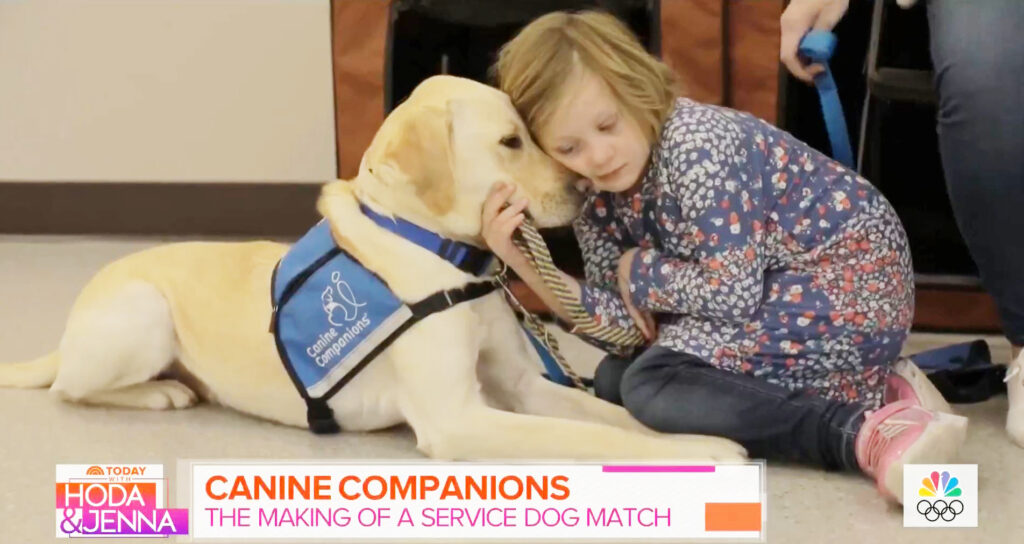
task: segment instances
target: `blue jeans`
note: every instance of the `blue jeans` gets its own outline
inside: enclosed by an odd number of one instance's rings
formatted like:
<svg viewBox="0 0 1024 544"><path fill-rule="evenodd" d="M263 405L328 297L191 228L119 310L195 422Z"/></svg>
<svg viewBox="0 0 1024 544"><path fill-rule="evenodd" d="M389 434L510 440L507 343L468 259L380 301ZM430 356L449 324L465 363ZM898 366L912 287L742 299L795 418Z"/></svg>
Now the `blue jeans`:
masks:
<svg viewBox="0 0 1024 544"><path fill-rule="evenodd" d="M752 458L793 461L819 466L831 470L859 470L854 449L856 435L864 420L865 407L858 404L846 404L788 389L752 376L737 374L716 368L695 356L656 346L648 349L631 362L609 355L601 361L595 374L594 388L598 397L622 405L637 419L652 429L669 433L692 433L726 437L743 445Z"/></svg>
<svg viewBox="0 0 1024 544"><path fill-rule="evenodd" d="M1024 345L1024 242L1020 239L1024 230L1024 60L1024 38L1020 30L1024 23L1024 0L929 0L928 11L932 56L939 99L938 130L941 156L952 207L960 230L979 270L983 284L996 302L1005 334L1014 345Z"/></svg>

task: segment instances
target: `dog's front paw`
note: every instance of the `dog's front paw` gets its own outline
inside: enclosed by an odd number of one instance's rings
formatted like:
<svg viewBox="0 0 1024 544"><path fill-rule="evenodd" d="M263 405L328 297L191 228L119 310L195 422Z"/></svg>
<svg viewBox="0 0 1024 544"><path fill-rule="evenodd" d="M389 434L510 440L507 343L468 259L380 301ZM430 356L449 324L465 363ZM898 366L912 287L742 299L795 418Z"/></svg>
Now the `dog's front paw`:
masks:
<svg viewBox="0 0 1024 544"><path fill-rule="evenodd" d="M713 460L716 462L743 462L748 460L748 452L744 447L737 443L729 441L731 444L721 446L719 450L713 456Z"/></svg>
<svg viewBox="0 0 1024 544"><path fill-rule="evenodd" d="M190 388L178 381L169 379L148 382L144 393L143 404L147 407L154 410L179 409L189 407L197 403L197 396Z"/></svg>
<svg viewBox="0 0 1024 544"><path fill-rule="evenodd" d="M731 440L719 437L711 436L683 434L685 435L676 435L672 438L684 449L683 455L691 459L701 459L716 462L742 462L747 460L747 451L743 446Z"/></svg>

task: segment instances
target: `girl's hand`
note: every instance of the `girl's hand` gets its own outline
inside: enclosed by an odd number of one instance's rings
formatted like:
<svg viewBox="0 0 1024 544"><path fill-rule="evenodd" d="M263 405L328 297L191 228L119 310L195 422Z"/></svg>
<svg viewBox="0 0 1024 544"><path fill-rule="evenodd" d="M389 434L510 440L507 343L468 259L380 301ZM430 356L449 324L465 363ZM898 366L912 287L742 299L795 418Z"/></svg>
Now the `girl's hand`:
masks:
<svg viewBox="0 0 1024 544"><path fill-rule="evenodd" d="M523 266L528 266L528 261L512 241L512 235L525 219L524 211L529 203L525 198L502 209L516 190L514 185L499 182L493 186L482 208L482 236L489 249L500 259L514 269Z"/></svg>
<svg viewBox="0 0 1024 544"><path fill-rule="evenodd" d="M635 254L640 248L630 248L619 258L617 279L619 290L628 312L645 337L649 342L654 340L657 332L657 325L651 313L637 309L632 302L630 291L630 277L631 264Z"/></svg>

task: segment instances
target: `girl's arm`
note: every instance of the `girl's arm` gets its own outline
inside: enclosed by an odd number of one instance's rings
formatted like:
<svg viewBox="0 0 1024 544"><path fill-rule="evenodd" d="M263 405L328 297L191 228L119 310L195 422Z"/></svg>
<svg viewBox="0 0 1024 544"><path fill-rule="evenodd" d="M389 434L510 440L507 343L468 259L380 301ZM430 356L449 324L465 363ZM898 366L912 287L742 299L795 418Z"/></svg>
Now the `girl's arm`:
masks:
<svg viewBox="0 0 1024 544"><path fill-rule="evenodd" d="M652 340L656 333L653 321L649 316L631 315L618 285L618 263L627 248L612 217L612 210L605 194L591 195L578 218L573 223L574 232L580 246L584 262L585 284L581 286L581 306L598 322L624 328L638 326L648 340Z"/></svg>
<svg viewBox="0 0 1024 544"><path fill-rule="evenodd" d="M636 252L629 264L629 290L632 303L641 310L695 315L734 322L746 321L761 304L764 288L766 221L762 185L760 161L756 157L761 141L740 131L745 125L721 114L708 115L707 108L700 108L691 116L683 115L676 118L667 126L668 142L663 150L661 169L669 175L658 220L662 228L672 233L661 249L644 249Z"/></svg>
<svg viewBox="0 0 1024 544"><path fill-rule="evenodd" d="M600 322L616 324L621 327L632 327L634 322L627 313L626 305L616 287L616 264L622 250L613 236L603 231L587 217L587 211L593 208L591 199L584 207L584 211L574 224L574 230L583 250L587 283L582 285L575 279L561 271L557 272L562 282L569 287L572 295L590 315ZM511 241L512 232L522 223L525 201L516 202L503 209L504 203L514 194L514 187L494 187L483 208L483 234L486 242L493 252L517 273L521 278L564 323L571 323L570 316L537 272ZM614 346L583 335L579 336L585 340L605 350L613 350ZM649 338L655 333L648 324L641 324Z"/></svg>

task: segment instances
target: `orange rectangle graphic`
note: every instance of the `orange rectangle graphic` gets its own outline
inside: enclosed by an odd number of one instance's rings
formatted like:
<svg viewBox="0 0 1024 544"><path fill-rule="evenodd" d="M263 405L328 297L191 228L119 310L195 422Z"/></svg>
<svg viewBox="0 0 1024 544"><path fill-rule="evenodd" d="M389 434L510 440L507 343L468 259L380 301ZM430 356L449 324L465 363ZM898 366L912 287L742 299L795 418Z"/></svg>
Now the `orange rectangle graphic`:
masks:
<svg viewBox="0 0 1024 544"><path fill-rule="evenodd" d="M705 531L761 531L762 526L761 503L705 503Z"/></svg>

